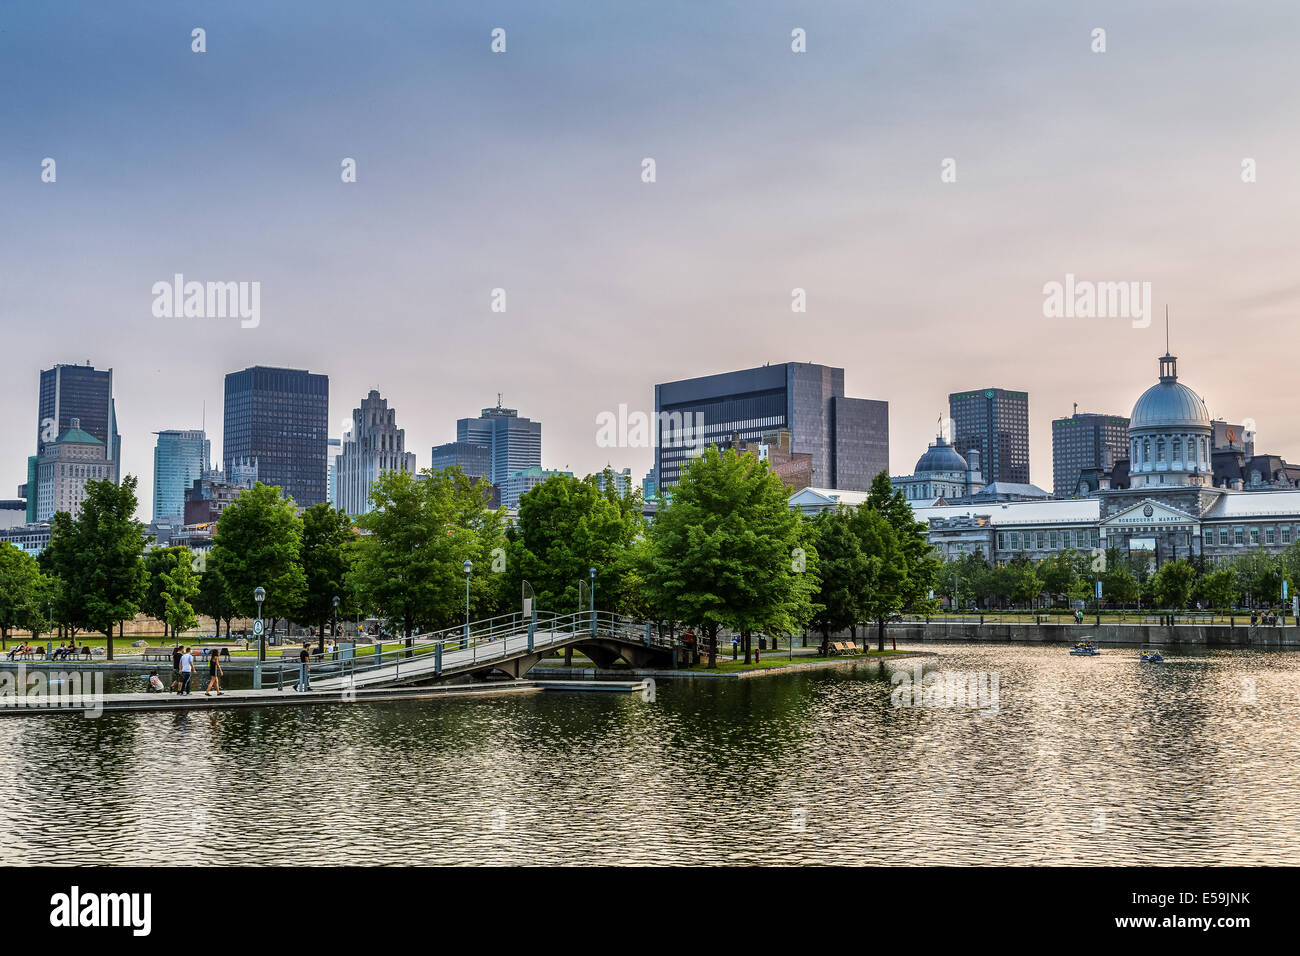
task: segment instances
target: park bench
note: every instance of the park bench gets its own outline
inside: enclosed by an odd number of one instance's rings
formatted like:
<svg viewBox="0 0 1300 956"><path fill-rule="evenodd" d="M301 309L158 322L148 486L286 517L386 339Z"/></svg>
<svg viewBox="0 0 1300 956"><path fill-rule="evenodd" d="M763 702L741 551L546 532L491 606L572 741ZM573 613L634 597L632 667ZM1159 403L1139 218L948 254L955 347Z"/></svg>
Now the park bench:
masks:
<svg viewBox="0 0 1300 956"><path fill-rule="evenodd" d="M169 647L145 647L142 652L142 659L145 661L155 661L170 662L173 652L173 648Z"/></svg>
<svg viewBox="0 0 1300 956"><path fill-rule="evenodd" d="M50 660L90 660L93 652L87 647L75 647L66 650L61 657L58 653L58 648L54 649L50 656Z"/></svg>

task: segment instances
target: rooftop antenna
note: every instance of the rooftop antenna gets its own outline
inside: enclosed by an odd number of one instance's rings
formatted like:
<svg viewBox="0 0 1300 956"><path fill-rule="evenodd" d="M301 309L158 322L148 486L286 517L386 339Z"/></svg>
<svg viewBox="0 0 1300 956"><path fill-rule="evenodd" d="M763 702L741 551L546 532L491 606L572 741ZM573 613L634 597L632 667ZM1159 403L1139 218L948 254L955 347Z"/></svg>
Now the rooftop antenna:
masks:
<svg viewBox="0 0 1300 956"><path fill-rule="evenodd" d="M1166 354L1170 354L1169 316L1168 306L1167 303L1165 309L1166 339Z"/></svg>
<svg viewBox="0 0 1300 956"><path fill-rule="evenodd" d="M1073 413L1076 418L1078 413L1077 414L1078 403L1077 402L1073 403Z"/></svg>

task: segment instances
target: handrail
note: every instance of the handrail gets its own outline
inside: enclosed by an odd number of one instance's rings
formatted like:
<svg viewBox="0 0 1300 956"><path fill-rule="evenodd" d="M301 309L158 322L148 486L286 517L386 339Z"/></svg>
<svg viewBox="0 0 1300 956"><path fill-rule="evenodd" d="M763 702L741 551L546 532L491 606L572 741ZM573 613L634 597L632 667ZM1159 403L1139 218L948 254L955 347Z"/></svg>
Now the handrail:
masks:
<svg viewBox="0 0 1300 956"><path fill-rule="evenodd" d="M421 674L469 669L486 660L509 658L512 652L571 642L581 634L664 649L672 649L675 639L660 637L653 626L607 611L567 613L537 612L532 630L532 644L528 645L530 621L521 614L500 615L478 622L471 622L467 642L464 626L412 637L412 646L408 648L404 638L396 640L390 648L380 643L372 653L353 653L352 657L312 661L309 676L313 681L364 677L367 673L391 667L393 679L400 679L403 664ZM276 686L282 688L286 672L296 683L299 671L298 661L280 660L274 669Z"/></svg>

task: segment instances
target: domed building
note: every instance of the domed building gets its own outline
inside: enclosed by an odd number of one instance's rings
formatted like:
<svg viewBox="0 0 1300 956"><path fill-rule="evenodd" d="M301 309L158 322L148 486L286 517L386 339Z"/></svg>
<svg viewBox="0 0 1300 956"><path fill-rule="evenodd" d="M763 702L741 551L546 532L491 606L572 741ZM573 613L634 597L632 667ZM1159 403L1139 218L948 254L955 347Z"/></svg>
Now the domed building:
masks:
<svg viewBox="0 0 1300 956"><path fill-rule="evenodd" d="M1167 353L1159 359L1160 369L1159 381L1144 392L1134 406L1129 425L1130 456L1128 469L1130 488L1137 489L1210 484L1212 477L1213 424L1205 403L1192 389L1177 380L1176 357Z"/></svg>
<svg viewBox="0 0 1300 956"><path fill-rule="evenodd" d="M972 449L968 454L970 460L958 453L943 436L939 435L917 462L912 475L901 477L890 477L891 484L903 492L908 501L915 505L929 505L937 501L968 497L984 489L985 485L980 472L978 450Z"/></svg>

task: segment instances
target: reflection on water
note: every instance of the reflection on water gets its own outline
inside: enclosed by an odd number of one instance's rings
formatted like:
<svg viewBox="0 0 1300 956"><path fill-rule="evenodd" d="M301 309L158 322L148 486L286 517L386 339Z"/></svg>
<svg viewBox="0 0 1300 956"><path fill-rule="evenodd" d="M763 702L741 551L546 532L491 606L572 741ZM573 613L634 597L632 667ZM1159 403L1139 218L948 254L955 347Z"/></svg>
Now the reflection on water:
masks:
<svg viewBox="0 0 1300 956"><path fill-rule="evenodd" d="M998 711L891 707L889 673L870 669L737 681L660 682L655 703L617 694L552 694L490 699L160 714L0 719L0 855L6 863L863 863L1300 864L1300 653L1226 650L1139 666L1136 650L1107 649L1098 658L1070 658L1064 648L939 644L937 669L998 674Z"/></svg>

